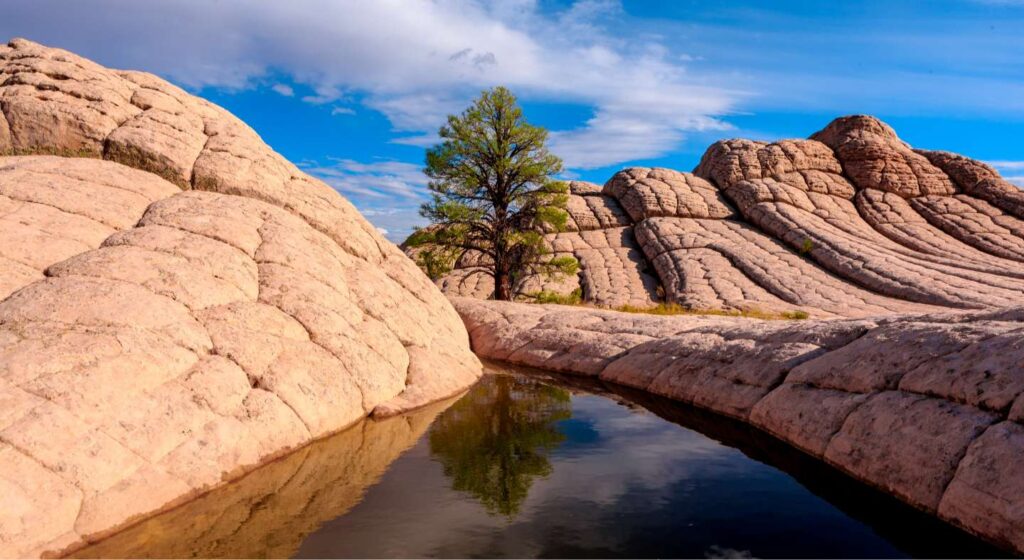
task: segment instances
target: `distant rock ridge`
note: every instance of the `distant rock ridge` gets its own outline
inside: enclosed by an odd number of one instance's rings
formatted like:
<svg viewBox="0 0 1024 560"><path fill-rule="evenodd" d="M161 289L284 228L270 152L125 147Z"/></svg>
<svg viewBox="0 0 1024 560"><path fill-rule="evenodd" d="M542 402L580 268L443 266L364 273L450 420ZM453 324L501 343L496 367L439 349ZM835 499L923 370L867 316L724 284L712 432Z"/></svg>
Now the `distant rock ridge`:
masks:
<svg viewBox="0 0 1024 560"><path fill-rule="evenodd" d="M466 330L448 301L398 248L382 238L348 201L271 150L254 131L226 111L147 73L110 70L68 52L21 39L0 46L0 497L0 557L34 556L79 546L125 524L182 502L310 441L341 430L369 414L390 415L456 394L477 380L482 366L469 350Z"/></svg>
<svg viewBox="0 0 1024 560"><path fill-rule="evenodd" d="M525 292L547 290L565 293L580 287L585 301L601 306L650 306L664 300L699 309L782 311L803 310L814 316L856 317L947 309L984 309L1024 303L1024 193L984 163L946 152L915 150L900 140L893 129L874 117L860 115L838 118L807 140L784 140L772 143L739 139L719 141L709 147L693 174L658 168L628 168L614 175L604 186L575 181L570 183L568 231L546 235L553 252L573 255L582 263L578 277L532 282ZM488 281L460 260L455 271L437 282L446 294L487 298L492 293Z"/></svg>

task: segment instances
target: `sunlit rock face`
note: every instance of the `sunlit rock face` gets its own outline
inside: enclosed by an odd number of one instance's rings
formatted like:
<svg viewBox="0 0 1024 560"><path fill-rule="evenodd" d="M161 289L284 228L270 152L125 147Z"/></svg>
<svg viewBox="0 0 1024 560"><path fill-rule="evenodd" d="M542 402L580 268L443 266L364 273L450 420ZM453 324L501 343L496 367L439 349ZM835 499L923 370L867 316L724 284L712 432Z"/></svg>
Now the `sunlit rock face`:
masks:
<svg viewBox="0 0 1024 560"><path fill-rule="evenodd" d="M225 111L148 74L107 69L67 52L18 39L0 47L0 312L0 550L0 556L26 556L61 550L202 492L305 443L337 431L372 413L386 416L455 394L479 377L480 364L470 352L465 328L447 300L400 250L382 238L348 201L271 150L249 127Z"/></svg>
<svg viewBox="0 0 1024 560"><path fill-rule="evenodd" d="M356 505L392 462L421 438L438 414L452 403L450 399L418 409L404 416L364 420L338 434L317 442L283 458L261 467L237 481L219 488L179 507L146 520L108 538L76 550L70 556L79 558L257 558L284 558L294 556L304 538L327 521L339 517Z"/></svg>
<svg viewBox="0 0 1024 560"><path fill-rule="evenodd" d="M780 311L803 310L814 316L860 317L951 309L984 309L1024 303L1024 193L983 163L948 152L916 151L900 140L892 128L871 116L839 117L808 140L787 140L771 143L739 139L719 141L709 147L693 174L664 169L630 168L617 173L603 186L570 182L568 231L547 235L553 253L574 256L582 263L578 277L525 286L523 293L545 289L565 293L580 287L585 301L605 307L653 305L663 300L698 309ZM460 259L453 273L437 282L446 294L487 298L493 292L485 276L474 275Z"/></svg>

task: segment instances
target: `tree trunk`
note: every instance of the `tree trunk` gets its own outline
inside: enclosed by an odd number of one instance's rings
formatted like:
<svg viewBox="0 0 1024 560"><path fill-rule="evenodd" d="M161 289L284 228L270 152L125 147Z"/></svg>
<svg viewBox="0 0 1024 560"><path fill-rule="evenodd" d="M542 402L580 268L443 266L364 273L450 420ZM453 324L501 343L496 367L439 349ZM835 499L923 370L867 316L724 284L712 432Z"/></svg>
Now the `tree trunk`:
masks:
<svg viewBox="0 0 1024 560"><path fill-rule="evenodd" d="M494 300L508 301L512 299L511 288L511 277L506 271L496 270L494 276Z"/></svg>

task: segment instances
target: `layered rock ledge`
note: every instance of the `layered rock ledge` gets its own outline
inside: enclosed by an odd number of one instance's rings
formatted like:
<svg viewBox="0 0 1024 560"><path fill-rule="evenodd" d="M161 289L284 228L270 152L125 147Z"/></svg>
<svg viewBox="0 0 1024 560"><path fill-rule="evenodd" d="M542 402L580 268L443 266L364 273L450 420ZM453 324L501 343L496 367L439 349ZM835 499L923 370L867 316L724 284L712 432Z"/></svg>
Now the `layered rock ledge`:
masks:
<svg viewBox="0 0 1024 560"><path fill-rule="evenodd" d="M250 128L226 111L145 73L108 69L64 51L18 39L0 47L0 492L0 556L32 556L77 547L130 522L182 502L304 444L340 430L370 414L386 416L453 395L477 380L482 367L469 350L465 328L447 300L399 249L382 238L348 201L271 150Z"/></svg>
<svg viewBox="0 0 1024 560"><path fill-rule="evenodd" d="M469 331L474 351L481 357L594 378L656 394L745 421L825 462L916 507L1001 546L1024 552L1024 481L1020 466L1024 445L1024 306L984 312L923 314L874 318L795 321L768 321L712 316L665 317L574 307L498 302L456 297L455 304Z"/></svg>

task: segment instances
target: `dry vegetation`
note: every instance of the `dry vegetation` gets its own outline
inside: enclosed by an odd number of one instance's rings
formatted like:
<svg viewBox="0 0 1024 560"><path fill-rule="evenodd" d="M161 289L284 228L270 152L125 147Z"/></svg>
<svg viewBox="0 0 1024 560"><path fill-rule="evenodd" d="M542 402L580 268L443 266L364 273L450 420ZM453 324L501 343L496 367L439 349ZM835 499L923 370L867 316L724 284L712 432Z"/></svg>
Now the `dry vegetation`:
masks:
<svg viewBox="0 0 1024 560"><path fill-rule="evenodd" d="M738 310L708 309L689 308L679 304L663 302L654 306L646 307L628 305L612 308L613 310L621 312L668 316L679 315L703 315L739 317L767 320L801 320L809 318L808 312L800 310L785 311L780 313L763 311L758 309ZM577 289L568 294L560 294L555 292L543 291L527 296L527 301L540 304L551 304L575 306L589 306L583 302L581 289Z"/></svg>
<svg viewBox="0 0 1024 560"><path fill-rule="evenodd" d="M762 311L757 309L739 310L705 309L690 308L674 303L661 303L653 307L623 306L615 308L616 311L657 315L707 315L752 318L766 320L799 320L806 319L810 316L806 311L798 310L788 311L779 313Z"/></svg>

